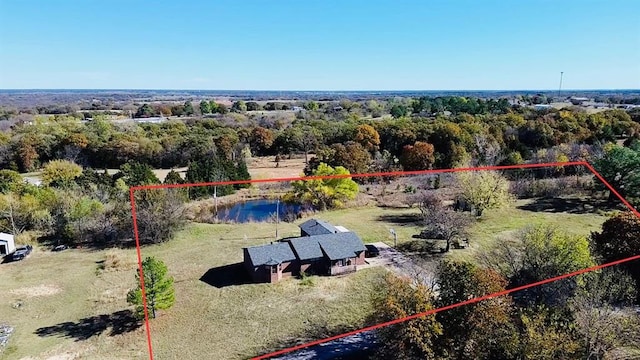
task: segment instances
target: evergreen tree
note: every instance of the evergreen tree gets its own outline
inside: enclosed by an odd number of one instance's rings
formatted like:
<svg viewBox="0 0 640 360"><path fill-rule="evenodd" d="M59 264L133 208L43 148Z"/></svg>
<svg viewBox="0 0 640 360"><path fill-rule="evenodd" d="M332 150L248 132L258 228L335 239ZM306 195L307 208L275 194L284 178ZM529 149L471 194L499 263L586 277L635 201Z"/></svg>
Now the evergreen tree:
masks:
<svg viewBox="0 0 640 360"><path fill-rule="evenodd" d="M154 173L152 168L147 164L145 164L133 161L123 165L120 169L120 173L119 173L114 176L114 181L121 177L129 187L147 185L154 184L158 184L161 182Z"/></svg>
<svg viewBox="0 0 640 360"><path fill-rule="evenodd" d="M247 167L246 163L242 160L236 163L221 156L211 155L191 162L186 174L186 181L189 183L206 183L230 181L245 180L250 180L250 176ZM194 199L212 195L223 196L234 193L235 189L243 188L250 186L247 184L239 184L237 185L227 185L211 186L193 187L189 189L189 194L190 198Z"/></svg>
<svg viewBox="0 0 640 360"><path fill-rule="evenodd" d="M184 179L179 175L179 173L174 170L171 170L166 176L164 180L164 184L180 184L184 183Z"/></svg>
<svg viewBox="0 0 640 360"><path fill-rule="evenodd" d="M174 278L167 276L167 267L163 262L152 257L148 257L142 262L142 267L144 275L144 281L146 300L146 305L151 318L156 318L156 310L162 310L170 308L175 302ZM136 277L138 287L129 291L127 295L127 301L136 306L136 315L141 318L144 316L144 308L140 283L140 276L137 272Z"/></svg>

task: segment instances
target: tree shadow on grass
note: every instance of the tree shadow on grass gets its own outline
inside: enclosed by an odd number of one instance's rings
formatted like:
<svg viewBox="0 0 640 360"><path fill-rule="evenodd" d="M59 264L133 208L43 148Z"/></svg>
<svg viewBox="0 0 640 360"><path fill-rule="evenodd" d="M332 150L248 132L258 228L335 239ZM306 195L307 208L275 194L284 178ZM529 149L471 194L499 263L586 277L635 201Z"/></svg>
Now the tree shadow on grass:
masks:
<svg viewBox="0 0 640 360"><path fill-rule="evenodd" d="M420 214L384 214L377 217L377 221L385 222L399 225L404 226L419 226L423 224L423 220Z"/></svg>
<svg viewBox="0 0 640 360"><path fill-rule="evenodd" d="M110 314L99 315L82 319L77 322L66 322L51 326L37 329L34 333L41 337L54 336L68 338L73 338L77 341L86 340L90 338L107 332L111 336L119 335L136 330L142 325L131 310L123 310Z"/></svg>
<svg viewBox="0 0 640 360"><path fill-rule="evenodd" d="M376 351L379 345L375 332L369 331L344 338L309 347L278 356L272 358L275 360L290 360L307 359L330 360L359 360L372 358ZM300 333L302 335L295 338L283 339L277 341L265 347L260 351L260 355L303 344L318 339L323 339L335 335L344 333L353 329L344 327L330 328L323 326L309 324L306 330Z"/></svg>
<svg viewBox="0 0 640 360"><path fill-rule="evenodd" d="M581 214L596 213L599 211L605 211L615 209L617 204L612 205L606 201L591 199L567 198L539 198L528 204L517 206L518 209L536 212L566 213L573 214Z"/></svg>
<svg viewBox="0 0 640 360"><path fill-rule="evenodd" d="M217 288L221 288L229 286L249 284L253 283L249 275L243 265L243 263L234 263L209 269L199 280Z"/></svg>

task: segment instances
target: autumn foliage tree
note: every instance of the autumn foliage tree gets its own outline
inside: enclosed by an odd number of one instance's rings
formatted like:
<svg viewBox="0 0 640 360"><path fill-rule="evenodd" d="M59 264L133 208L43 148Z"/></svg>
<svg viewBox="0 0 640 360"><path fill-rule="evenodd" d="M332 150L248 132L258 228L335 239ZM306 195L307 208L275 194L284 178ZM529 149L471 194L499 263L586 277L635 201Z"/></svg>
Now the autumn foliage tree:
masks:
<svg viewBox="0 0 640 360"><path fill-rule="evenodd" d="M332 153L328 162L333 166L344 166L350 173L357 174L367 173L371 161L371 157L369 153L360 143L352 142L348 142L345 144L333 144L331 147Z"/></svg>
<svg viewBox="0 0 640 360"><path fill-rule="evenodd" d="M601 232L596 232L592 233L591 237L595 252L601 256L605 262L610 262L637 255L640 248L640 219L634 214L630 212L623 212L612 217L603 223Z"/></svg>
<svg viewBox="0 0 640 360"><path fill-rule="evenodd" d="M603 262L610 262L637 255L640 250L640 219L634 214L630 212L624 212L616 215L605 221L600 232L593 232L591 235L591 244L595 254L601 257ZM619 265L628 271L640 286L640 264L636 261ZM638 295L640 298L640 291Z"/></svg>
<svg viewBox="0 0 640 360"><path fill-rule="evenodd" d="M512 321L513 303L510 296L503 296L441 312L437 314L436 319L443 325L443 336L438 339L438 348L442 357L446 358L464 358L483 359L508 358L517 354L518 342L515 326ZM440 307L449 305L497 292L503 291L508 283L508 280L493 270L481 268L468 262L443 261L440 265L437 273L439 294L436 304Z"/></svg>
<svg viewBox="0 0 640 360"><path fill-rule="evenodd" d="M384 359L434 359L436 354L435 339L442 334L443 329L433 314L423 317L379 329L378 334L381 340L381 346L377 354L377 358ZM384 322L428 311L434 309L433 301L434 296L428 287L422 284L414 284L407 278L402 278L389 273L384 278L380 286L371 299L374 308L372 321L376 323Z"/></svg>
<svg viewBox="0 0 640 360"><path fill-rule="evenodd" d="M250 142L252 147L252 151L257 154L267 154L273 144L275 138L272 131L263 127L257 126L252 131L250 137Z"/></svg>
<svg viewBox="0 0 640 360"><path fill-rule="evenodd" d="M430 169L435 162L434 147L433 145L425 142L418 141L411 145L404 146L400 160L401 164L406 171L421 170Z"/></svg>
<svg viewBox="0 0 640 360"><path fill-rule="evenodd" d="M512 197L509 191L509 184L507 179L498 173L493 171L462 171L457 174L456 178L461 191L461 195L465 201L475 208L476 216L481 216L485 210L504 206L510 201Z"/></svg>
<svg viewBox="0 0 640 360"><path fill-rule="evenodd" d="M335 208L342 207L347 200L351 200L355 198L358 192L358 184L349 177L350 173L346 168L339 166L334 168L324 163L320 163L316 170L313 171L312 176L341 176L337 178L303 180L295 181L291 183L293 189L285 195L285 200L297 202L304 204L309 204L319 209L324 210L331 208Z"/></svg>
<svg viewBox="0 0 640 360"><path fill-rule="evenodd" d="M42 172L42 180L43 184L55 187L69 187L75 183L75 179L79 177L82 173L82 167L72 162L64 160L55 160L46 164Z"/></svg>
<svg viewBox="0 0 640 360"><path fill-rule="evenodd" d="M380 141L380 136L378 132L370 125L364 124L358 126L355 131L354 140L361 145L370 152L374 152L379 149Z"/></svg>

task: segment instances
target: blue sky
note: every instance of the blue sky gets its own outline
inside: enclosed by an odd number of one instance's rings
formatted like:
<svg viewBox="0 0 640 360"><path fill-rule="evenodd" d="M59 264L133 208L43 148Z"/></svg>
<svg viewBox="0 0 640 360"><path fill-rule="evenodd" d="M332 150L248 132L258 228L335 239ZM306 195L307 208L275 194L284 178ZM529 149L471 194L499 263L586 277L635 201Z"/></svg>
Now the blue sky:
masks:
<svg viewBox="0 0 640 360"><path fill-rule="evenodd" d="M564 71L563 89L640 89L640 1L634 0L465 0L361 0L201 0L148 1L132 0L0 0L0 88L66 88L280 90L451 90L474 89L557 89L560 71Z"/></svg>

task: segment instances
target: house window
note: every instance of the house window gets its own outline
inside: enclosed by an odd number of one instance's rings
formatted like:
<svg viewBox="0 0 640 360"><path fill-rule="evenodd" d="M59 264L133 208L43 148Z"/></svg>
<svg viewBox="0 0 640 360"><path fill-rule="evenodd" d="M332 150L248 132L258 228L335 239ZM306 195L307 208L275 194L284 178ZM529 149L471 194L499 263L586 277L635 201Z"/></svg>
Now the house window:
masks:
<svg viewBox="0 0 640 360"><path fill-rule="evenodd" d="M278 271L278 267L276 264L275 266L271 266L271 272L273 273L277 273Z"/></svg>
<svg viewBox="0 0 640 360"><path fill-rule="evenodd" d="M352 265L352 260L350 259L347 260L347 265Z"/></svg>
<svg viewBox="0 0 640 360"><path fill-rule="evenodd" d="M340 259L342 260L338 260L336 263L337 266L344 266L345 264L345 263L344 259Z"/></svg>

